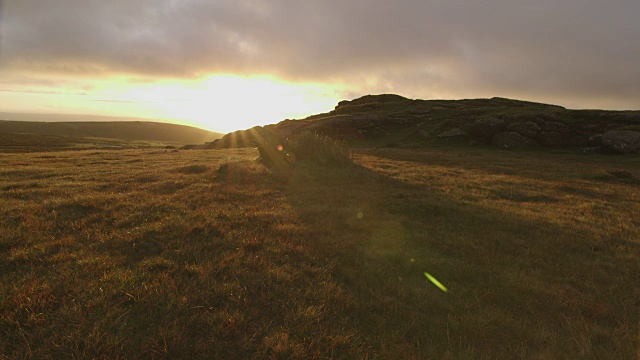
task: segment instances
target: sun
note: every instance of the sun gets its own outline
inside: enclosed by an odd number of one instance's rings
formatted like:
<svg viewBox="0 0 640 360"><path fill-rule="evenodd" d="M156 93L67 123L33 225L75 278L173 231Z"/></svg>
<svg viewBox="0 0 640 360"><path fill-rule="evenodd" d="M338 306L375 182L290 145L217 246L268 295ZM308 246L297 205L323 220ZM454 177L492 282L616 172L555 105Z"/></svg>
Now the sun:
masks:
<svg viewBox="0 0 640 360"><path fill-rule="evenodd" d="M228 132L281 121L287 118L298 118L329 110L340 100L337 89L328 85L311 83L290 83L271 77L247 77L228 75L216 75L191 84L161 86L147 93L164 100L155 104L167 117L196 125L213 131Z"/></svg>

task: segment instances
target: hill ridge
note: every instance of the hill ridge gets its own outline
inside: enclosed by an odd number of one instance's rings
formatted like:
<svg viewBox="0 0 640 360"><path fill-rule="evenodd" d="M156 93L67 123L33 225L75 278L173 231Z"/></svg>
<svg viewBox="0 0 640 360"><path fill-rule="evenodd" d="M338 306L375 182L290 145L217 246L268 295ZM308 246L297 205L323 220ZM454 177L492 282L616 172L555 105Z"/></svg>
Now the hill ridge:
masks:
<svg viewBox="0 0 640 360"><path fill-rule="evenodd" d="M396 94L364 95L357 99L340 101L333 110L298 120L287 119L278 123L227 134L222 138L207 144L208 148L221 148L251 146L256 143L251 133L264 130L286 138L301 132L310 131L344 140L358 147L420 147L448 141L478 145L492 145L507 149L516 148L583 148L590 152L605 152L609 150L626 153L638 153L640 149L640 111L574 110L555 105L496 97L487 99L437 100L410 99ZM616 135L612 143L602 142L605 134Z"/></svg>
<svg viewBox="0 0 640 360"><path fill-rule="evenodd" d="M75 137L91 137L117 139L132 140L161 141L181 143L185 144L189 143L210 141L222 137L222 134L209 131L186 125L152 121L135 120L130 121L33 121L0 120L0 132L42 135L70 136Z"/></svg>

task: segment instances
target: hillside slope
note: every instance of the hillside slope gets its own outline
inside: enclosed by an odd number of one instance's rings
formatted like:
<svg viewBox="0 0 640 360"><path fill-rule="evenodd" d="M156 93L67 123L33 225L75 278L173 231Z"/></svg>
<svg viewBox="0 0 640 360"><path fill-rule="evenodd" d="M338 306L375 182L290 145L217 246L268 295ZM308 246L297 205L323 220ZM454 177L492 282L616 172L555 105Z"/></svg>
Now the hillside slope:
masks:
<svg viewBox="0 0 640 360"><path fill-rule="evenodd" d="M222 134L188 126L167 123L140 121L76 122L46 122L24 121L14 121L2 120L0 124L0 133L11 133L61 136L105 138L131 140L161 141L187 144L188 143L211 141L221 137Z"/></svg>
<svg viewBox="0 0 640 360"><path fill-rule="evenodd" d="M494 145L503 148L527 147L570 148L590 148L593 152L606 149L607 137L601 136L608 133L622 135L622 139L608 147L620 146L619 152L637 153L640 149L640 111L569 110L560 106L500 98L459 100L414 100L391 94L369 95L350 101L341 101L332 112L315 115L301 120L285 120L279 123L247 131L233 133L211 143L209 147L220 148L242 146L253 142L251 133L262 130L288 137L301 132L310 131L346 140L352 145L362 147L414 147L446 141L459 141L464 143Z"/></svg>

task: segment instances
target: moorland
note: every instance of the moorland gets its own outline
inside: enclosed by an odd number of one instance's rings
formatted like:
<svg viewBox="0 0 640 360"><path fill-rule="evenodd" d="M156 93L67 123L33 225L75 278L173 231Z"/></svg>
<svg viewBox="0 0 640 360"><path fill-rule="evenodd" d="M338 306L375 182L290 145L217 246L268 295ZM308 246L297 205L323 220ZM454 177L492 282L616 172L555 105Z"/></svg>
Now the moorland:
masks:
<svg viewBox="0 0 640 360"><path fill-rule="evenodd" d="M0 120L0 152L26 152L56 150L114 148L136 148L166 146L181 146L186 143L211 141L221 137L221 134L183 125L146 121L57 121L53 122Z"/></svg>
<svg viewBox="0 0 640 360"><path fill-rule="evenodd" d="M34 143L30 151L0 153L0 339L0 358L252 358L631 359L640 357L640 157L631 155L583 154L570 148L504 150L484 144L472 146L431 139L420 146L386 146L388 139L376 146L347 147L318 135L304 140L307 154L314 143L336 145L331 158L301 154L281 166L265 163L263 151L252 147L199 150L166 150L160 145L142 148L69 148L44 151ZM446 287L446 293L425 277L426 271Z"/></svg>

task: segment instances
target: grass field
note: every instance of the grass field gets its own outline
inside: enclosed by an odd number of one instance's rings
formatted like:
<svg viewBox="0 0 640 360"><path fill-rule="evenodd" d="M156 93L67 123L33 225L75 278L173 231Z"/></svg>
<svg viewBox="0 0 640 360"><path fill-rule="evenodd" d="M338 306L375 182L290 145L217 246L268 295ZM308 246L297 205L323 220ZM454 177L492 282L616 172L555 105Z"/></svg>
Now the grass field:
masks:
<svg viewBox="0 0 640 360"><path fill-rule="evenodd" d="M158 148L166 146L179 147L183 146L184 144L172 142L139 140L128 140L109 138L78 137L57 135L45 135L21 133L6 133L0 132L0 153L15 153L38 152L56 151L79 150L131 149Z"/></svg>
<svg viewBox="0 0 640 360"><path fill-rule="evenodd" d="M302 165L290 172L274 173L252 160L259 156L256 150L167 151L148 149L0 154L0 358L233 358L632 359L640 357L640 162L638 158L437 148L424 150L360 150L353 156L357 165L336 168ZM426 271L448 287L446 293L427 280Z"/></svg>
<svg viewBox="0 0 640 360"><path fill-rule="evenodd" d="M166 142L186 144L201 143L220 138L223 134L208 131L193 127L169 123L146 121L113 121L118 118L103 117L97 116L98 121L88 121L81 115L68 115L22 114L24 117L36 119L40 121L22 121L0 120L0 144L4 144L6 140L12 141L12 137L3 135L29 136L34 137L39 135L43 137L37 142L33 141L27 145L33 147L42 147L43 143L48 145L62 140L67 143L90 143L97 140L102 142L106 141L130 143L135 142L141 143L148 142ZM42 121L50 118L65 119L79 119L84 121ZM112 121L105 121L110 118ZM4 116L0 112L0 117Z"/></svg>

